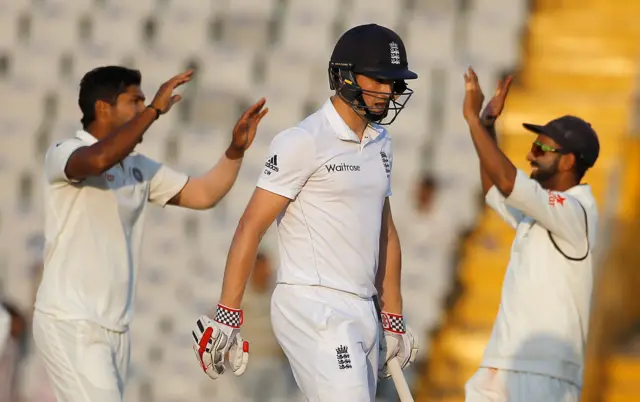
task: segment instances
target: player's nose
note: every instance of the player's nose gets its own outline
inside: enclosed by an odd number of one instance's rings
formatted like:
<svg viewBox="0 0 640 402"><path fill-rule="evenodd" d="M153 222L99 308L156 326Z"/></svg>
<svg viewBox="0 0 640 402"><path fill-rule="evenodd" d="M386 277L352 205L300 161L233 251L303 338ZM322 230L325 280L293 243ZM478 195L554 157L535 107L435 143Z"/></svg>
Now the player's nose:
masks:
<svg viewBox="0 0 640 402"><path fill-rule="evenodd" d="M535 161L536 159L532 152L530 150L527 154L526 159L530 163Z"/></svg>

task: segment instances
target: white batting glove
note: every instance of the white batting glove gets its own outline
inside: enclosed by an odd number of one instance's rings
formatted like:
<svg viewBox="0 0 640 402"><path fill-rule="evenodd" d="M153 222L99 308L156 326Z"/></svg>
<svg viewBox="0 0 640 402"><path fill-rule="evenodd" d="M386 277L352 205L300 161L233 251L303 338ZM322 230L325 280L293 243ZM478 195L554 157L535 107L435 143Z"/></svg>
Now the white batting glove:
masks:
<svg viewBox="0 0 640 402"><path fill-rule="evenodd" d="M196 327L192 332L194 340L193 349L203 371L212 379L216 379L225 372L227 368L231 369L236 376L242 375L247 367L249 355L249 343L243 340L240 334L240 327L243 322L243 310L234 309L218 304L214 320L202 315L196 322Z"/></svg>
<svg viewBox="0 0 640 402"><path fill-rule="evenodd" d="M409 329L405 325L404 319L402 315L382 312L381 315L383 334L380 340L380 347L381 351L380 355L379 374L379 378L388 378L390 374L387 368L387 362L392 359L397 357L403 370L416 360L418 348L417 342Z"/></svg>

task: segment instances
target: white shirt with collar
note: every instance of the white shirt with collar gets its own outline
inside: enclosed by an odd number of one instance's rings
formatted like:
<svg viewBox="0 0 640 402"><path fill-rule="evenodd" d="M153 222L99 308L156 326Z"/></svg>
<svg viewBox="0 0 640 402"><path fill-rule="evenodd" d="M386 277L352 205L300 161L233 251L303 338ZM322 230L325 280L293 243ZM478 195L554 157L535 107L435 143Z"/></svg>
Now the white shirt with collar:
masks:
<svg viewBox="0 0 640 402"><path fill-rule="evenodd" d="M582 383L585 347L588 333L593 284L595 272L592 253L597 237L598 211L595 199L589 185L577 185L563 192L546 190L522 171L518 171L514 188L506 200L494 186L486 195L487 202L516 232L502 290L501 302L490 340L483 357L482 366L545 375L561 379L581 387Z"/></svg>
<svg viewBox="0 0 640 402"><path fill-rule="evenodd" d="M115 331L126 331L132 318L145 212L148 202L163 206L184 187L188 178L141 154L133 153L101 175L87 178L79 182L69 180L64 173L68 159L76 149L94 144L98 141L90 134L80 130L76 136L51 146L45 158L45 187L44 191L45 213L45 240L43 277L37 293L35 309L61 319L83 319L93 321L106 328Z"/></svg>
<svg viewBox="0 0 640 402"><path fill-rule="evenodd" d="M385 198L391 195L390 184L393 158L391 140L385 129L377 125L368 126L361 141L339 115L329 99L323 107L297 125L278 134L271 143L269 156L257 184L261 188L293 200L277 220L279 239L280 263L276 282L285 284L322 286L351 293L366 298L376 295L375 276L377 271L381 220Z"/></svg>

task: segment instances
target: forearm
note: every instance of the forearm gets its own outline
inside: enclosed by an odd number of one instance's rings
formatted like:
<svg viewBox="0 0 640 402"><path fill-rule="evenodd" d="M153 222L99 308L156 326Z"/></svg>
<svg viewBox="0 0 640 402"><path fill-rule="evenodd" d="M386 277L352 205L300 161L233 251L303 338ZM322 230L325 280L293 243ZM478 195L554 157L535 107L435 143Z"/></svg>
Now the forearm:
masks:
<svg viewBox="0 0 640 402"><path fill-rule="evenodd" d="M220 300L219 303L231 308L240 308L246 285L256 260L259 245L262 235L246 227L241 220L234 236L227 258Z"/></svg>
<svg viewBox="0 0 640 402"><path fill-rule="evenodd" d="M486 170L482 163L479 163L481 175L481 182L484 194L486 195L491 188L493 187L493 183ZM482 123L490 137L497 143L497 134L495 128L494 121L496 120L491 120L483 116Z"/></svg>
<svg viewBox="0 0 640 402"><path fill-rule="evenodd" d="M203 175L193 180L200 181L198 187L201 191L199 205L203 209L207 209L216 205L222 198L226 196L233 186L237 178L242 162L242 158L230 159L226 153L220 159L216 165Z"/></svg>
<svg viewBox="0 0 640 402"><path fill-rule="evenodd" d="M401 248L399 238L395 230L381 238L380 259L377 277L376 286L378 293L378 297L381 310L391 313L398 314L402 314L401 275Z"/></svg>
<svg viewBox="0 0 640 402"><path fill-rule="evenodd" d="M108 135L105 138L91 146L87 150L91 156L97 160L96 165L100 171L95 173L101 174L127 157L141 141L143 136L146 131L156 119L156 112L150 108L146 108L144 111L130 121Z"/></svg>
<svg viewBox="0 0 640 402"><path fill-rule="evenodd" d="M513 191L517 169L499 148L496 142L491 135L483 125L480 118L469 119L468 122L473 142L477 152L481 165L489 179L506 198Z"/></svg>

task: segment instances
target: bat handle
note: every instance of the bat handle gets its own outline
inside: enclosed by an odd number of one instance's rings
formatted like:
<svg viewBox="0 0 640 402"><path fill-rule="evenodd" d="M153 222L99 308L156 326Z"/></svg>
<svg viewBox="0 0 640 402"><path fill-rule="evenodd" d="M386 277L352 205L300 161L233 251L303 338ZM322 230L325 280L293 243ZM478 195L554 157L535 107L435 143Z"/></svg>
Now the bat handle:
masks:
<svg viewBox="0 0 640 402"><path fill-rule="evenodd" d="M387 367L390 373L397 391L399 397L401 402L415 402L412 396L401 367L398 358L394 357L387 362Z"/></svg>

